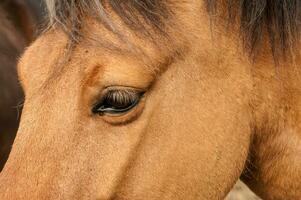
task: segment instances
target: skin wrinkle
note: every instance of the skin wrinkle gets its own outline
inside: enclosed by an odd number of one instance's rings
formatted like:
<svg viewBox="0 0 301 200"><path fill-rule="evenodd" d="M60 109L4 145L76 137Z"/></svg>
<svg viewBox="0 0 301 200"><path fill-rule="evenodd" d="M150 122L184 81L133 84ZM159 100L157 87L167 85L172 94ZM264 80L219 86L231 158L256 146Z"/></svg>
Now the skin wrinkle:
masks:
<svg viewBox="0 0 301 200"><path fill-rule="evenodd" d="M114 191L118 191L122 190L123 181L124 182L125 182L128 176L126 172L130 170L135 163L137 159L139 153L138 149L139 150L143 144L144 141L147 136L147 134L142 134L138 144L136 146L135 150L133 150L132 157L130 158L128 163L125 169L123 174L119 180L119 181L114 190ZM162 64L160 62L160 66L167 70L169 65L170 67L176 59L176 57L172 57L172 59L169 58L163 59L167 61ZM118 194L114 194L112 198L110 199L115 200L117 200L121 198L116 195ZM148 133L147 132L148 126L146 126L144 132ZM155 116L154 112L149 115L154 116ZM164 188L161 190L164 191ZM159 103L158 101L157 104ZM162 73L164 73L163 71ZM155 87L154 85L153 87Z"/></svg>
<svg viewBox="0 0 301 200"><path fill-rule="evenodd" d="M78 199L153 200L157 199L168 200L223 199L240 176L244 178L244 170L248 169L253 178L244 180L252 189L265 199L285 199L294 200L300 197L300 183L296 181L301 174L298 142L294 142L298 137L292 137L287 130L295 130L296 134L300 134L299 120L301 91L298 86L301 82L300 78L295 75L296 69L290 62L278 64L279 74L275 73L275 67L268 40L268 32L263 32L263 46L259 50L258 59L252 60L238 46L242 45L239 22L231 29L225 29L225 13L215 12L214 27L210 28L211 20L206 11L207 7L204 1L174 1L171 5L174 22L165 26L169 39L155 31L150 33L156 38L156 45L151 40L145 39L124 23L121 18L116 18L116 11L109 10L107 14L111 16L133 46L129 46L119 39L98 20L86 16L82 18L85 22L81 28L83 37L75 43L60 26L54 26L40 37L24 54L20 63L19 71L27 96L19 132L10 157L4 170L0 175L0 199ZM147 88L145 100L127 114L117 117L91 115L92 103L101 98L106 86L122 86L134 88ZM91 45L91 36L99 37L124 49L130 48L127 53L109 50L104 46ZM61 66L57 65L66 50L69 54L68 60ZM75 48L65 49L68 43L73 44ZM95 81L91 73L99 73ZM41 90L46 80L50 80L47 86ZM101 67L99 72L94 71L95 67ZM218 43L212 36L218 35ZM136 46L139 51L130 49ZM301 62L298 55L295 61ZM145 17L149 17L149 13L144 13ZM63 4L68 1L59 1Z"/></svg>

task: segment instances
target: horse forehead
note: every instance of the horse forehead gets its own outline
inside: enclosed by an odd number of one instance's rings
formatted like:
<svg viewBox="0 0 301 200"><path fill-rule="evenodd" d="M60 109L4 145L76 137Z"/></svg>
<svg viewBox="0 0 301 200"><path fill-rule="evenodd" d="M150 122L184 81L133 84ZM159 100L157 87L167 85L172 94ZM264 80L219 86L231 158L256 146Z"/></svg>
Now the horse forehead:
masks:
<svg viewBox="0 0 301 200"><path fill-rule="evenodd" d="M160 45L156 45L146 39L138 38L132 34L123 36L130 41L126 46L119 40L115 38L113 33L103 28L99 23L91 22L91 20L87 20L87 27L91 27L90 32L84 31L81 39L78 43L70 40L67 34L62 30L54 28L43 34L30 46L23 56L19 65L19 73L21 79L31 79L32 85L36 83L47 82L52 83L47 79L62 79L67 83L73 78L77 77L77 83L83 83L88 77L101 78L98 76L91 76L91 72L96 72L92 69L103 68L98 72L106 72L104 77L111 79L115 77L115 83L120 84L124 83L123 79L130 76L134 80L135 77L142 77L148 82L159 74L166 70L181 54L182 48L180 44L166 44L165 40L160 43ZM119 49L111 50L96 40L108 42L107 45L116 44ZM135 78L135 85L145 85L148 83L141 83L141 78ZM69 76L64 73L68 72ZM21 74L28 74L24 76ZM51 81L54 83L58 81Z"/></svg>
<svg viewBox="0 0 301 200"><path fill-rule="evenodd" d="M59 31L52 31L46 33L42 35L34 42L31 45L24 53L20 60L18 67L19 74L21 78L25 78L30 79L34 76L45 76L56 63L59 62L67 50L68 40L67 36L63 33Z"/></svg>

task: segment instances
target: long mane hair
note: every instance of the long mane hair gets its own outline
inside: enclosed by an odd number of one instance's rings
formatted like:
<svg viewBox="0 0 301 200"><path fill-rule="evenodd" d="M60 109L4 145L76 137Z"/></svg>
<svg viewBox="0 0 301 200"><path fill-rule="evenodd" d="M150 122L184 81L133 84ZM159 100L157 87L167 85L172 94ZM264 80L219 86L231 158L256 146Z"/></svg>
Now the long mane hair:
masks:
<svg viewBox="0 0 301 200"><path fill-rule="evenodd" d="M264 32L268 32L268 37L272 52L274 56L282 56L284 57L298 53L297 47L300 42L301 12L301 0L229 0L225 1L217 0L204 0L209 14L214 14L218 11L227 9L230 22L240 21L240 29L245 48L252 54L262 41ZM114 32L114 24L111 19L108 10L112 11L117 14L126 25L134 30L142 31L145 23L155 29L164 30L165 21L172 15L171 8L173 4L171 0L128 0L124 1L118 0L92 0L88 1L82 0L46 0L49 13L50 26L59 25L72 34L71 38L80 32L79 28L83 16L90 16L95 18L105 25L109 29Z"/></svg>

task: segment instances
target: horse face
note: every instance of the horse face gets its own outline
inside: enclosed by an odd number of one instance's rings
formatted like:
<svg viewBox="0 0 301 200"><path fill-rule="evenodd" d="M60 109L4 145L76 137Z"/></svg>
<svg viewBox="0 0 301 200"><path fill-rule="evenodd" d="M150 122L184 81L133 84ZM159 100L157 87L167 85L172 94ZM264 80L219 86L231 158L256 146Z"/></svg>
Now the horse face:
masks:
<svg viewBox="0 0 301 200"><path fill-rule="evenodd" d="M243 168L248 149L250 133L248 104L249 78L244 63L234 55L238 52L232 48L233 41L223 36L222 41L212 48L209 20L204 16L198 16L204 25L194 24L188 12L180 23L186 30L180 33L171 33L174 43L170 44L163 38L157 38L160 48L147 40L143 41L135 35L128 35L129 39L140 51L121 51L109 50L92 43L87 39L92 37L91 33L101 35L112 41L116 39L96 22L87 20L88 27L83 39L70 53L68 49L68 39L64 32L59 30L51 30L40 37L26 52L19 65L19 73L26 97L19 131L9 160L1 177L1 199L18 198L46 199L219 199L224 197L238 178ZM195 32L187 34L188 29ZM123 43L118 46L123 48Z"/></svg>

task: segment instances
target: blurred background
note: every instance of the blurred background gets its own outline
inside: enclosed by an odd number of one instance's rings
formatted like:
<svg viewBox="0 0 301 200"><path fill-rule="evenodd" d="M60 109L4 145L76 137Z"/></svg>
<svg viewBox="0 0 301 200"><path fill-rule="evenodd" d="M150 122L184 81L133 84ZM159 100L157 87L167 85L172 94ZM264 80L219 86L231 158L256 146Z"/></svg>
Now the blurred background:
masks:
<svg viewBox="0 0 301 200"><path fill-rule="evenodd" d="M36 37L44 22L46 11L42 0L0 0L0 171L1 171L7 159L13 143L18 126L23 104L23 93L17 77L17 63L19 58L25 49ZM226 200L258 200L258 198L240 182L239 182L228 196Z"/></svg>
<svg viewBox="0 0 301 200"><path fill-rule="evenodd" d="M39 26L42 22L45 14L44 11L44 7L41 0L0 0L0 172L7 158L14 140L20 117L23 100L23 93L17 78L16 64L18 59L28 44L34 39Z"/></svg>

